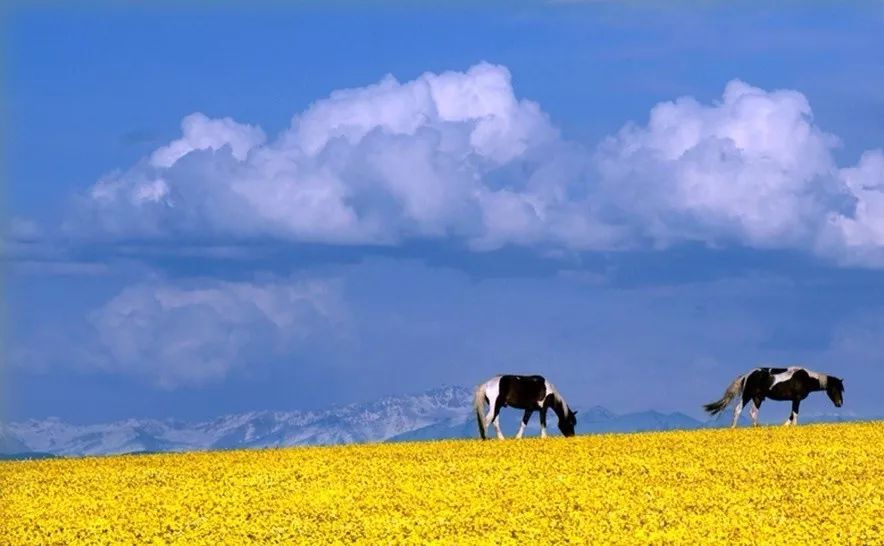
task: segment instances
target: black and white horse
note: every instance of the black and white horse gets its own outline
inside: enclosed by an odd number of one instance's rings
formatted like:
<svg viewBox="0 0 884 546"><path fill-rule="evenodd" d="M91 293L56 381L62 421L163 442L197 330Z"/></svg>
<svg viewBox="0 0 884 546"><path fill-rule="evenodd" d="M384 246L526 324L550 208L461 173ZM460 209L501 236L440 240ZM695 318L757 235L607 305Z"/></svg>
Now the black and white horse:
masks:
<svg viewBox="0 0 884 546"><path fill-rule="evenodd" d="M517 438L521 438L532 414L535 410L540 411L541 436L546 438L546 413L551 407L558 417L558 426L563 435L567 437L574 436L576 423L576 411L571 411L565 400L553 385L542 376L500 375L492 378L477 387L475 391L474 403L480 435L485 440L487 427L494 424L498 439L504 438L500 428L498 416L501 408L507 406L524 410L523 416ZM486 403L489 411L484 416Z"/></svg>
<svg viewBox="0 0 884 546"><path fill-rule="evenodd" d="M739 416L744 406L751 400L754 404L750 409L753 425L757 426L760 406L765 398L781 401L792 401L791 415L784 425L797 425L799 405L811 392L825 391L836 407L841 407L843 400L843 380L837 377L812 371L801 367L790 367L788 368L756 368L747 373L736 378L729 386L720 400L705 405L704 409L712 415L722 412L734 398L739 397L733 416L732 427L736 427Z"/></svg>

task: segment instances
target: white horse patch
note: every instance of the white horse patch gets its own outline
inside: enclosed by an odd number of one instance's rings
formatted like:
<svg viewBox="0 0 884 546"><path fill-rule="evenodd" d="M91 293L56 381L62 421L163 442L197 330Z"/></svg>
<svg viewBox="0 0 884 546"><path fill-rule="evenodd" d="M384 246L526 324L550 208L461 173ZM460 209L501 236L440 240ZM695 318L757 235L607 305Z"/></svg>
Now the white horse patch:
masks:
<svg viewBox="0 0 884 546"><path fill-rule="evenodd" d="M785 382L792 378L795 372L803 369L811 378L816 379L819 383L821 388L825 389L827 386L827 375L812 371L808 369L796 366L788 368L786 371L781 373L772 375L773 381L769 387L772 388L779 383Z"/></svg>
<svg viewBox="0 0 884 546"><path fill-rule="evenodd" d="M774 379L769 388L771 388L777 384L787 381L794 375L794 373L803 368L799 367L788 367L787 371L777 374L772 375L773 379Z"/></svg>
<svg viewBox="0 0 884 546"><path fill-rule="evenodd" d="M827 375L805 369L810 377L816 379L819 383L822 389L827 389Z"/></svg>

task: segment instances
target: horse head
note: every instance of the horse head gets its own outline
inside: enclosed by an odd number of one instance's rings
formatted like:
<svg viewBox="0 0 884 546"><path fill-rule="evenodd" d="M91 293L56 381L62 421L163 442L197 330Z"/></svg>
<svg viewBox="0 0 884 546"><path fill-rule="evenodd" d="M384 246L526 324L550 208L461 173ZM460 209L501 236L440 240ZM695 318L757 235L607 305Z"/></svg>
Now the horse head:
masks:
<svg viewBox="0 0 884 546"><path fill-rule="evenodd" d="M571 411L569 408L566 415L558 420L558 425L561 432L565 437L570 437L575 435L575 427L577 422L576 417L577 411Z"/></svg>
<svg viewBox="0 0 884 546"><path fill-rule="evenodd" d="M832 376L828 376L826 382L826 393L836 407L841 407L843 403L843 396L844 388L843 379Z"/></svg>

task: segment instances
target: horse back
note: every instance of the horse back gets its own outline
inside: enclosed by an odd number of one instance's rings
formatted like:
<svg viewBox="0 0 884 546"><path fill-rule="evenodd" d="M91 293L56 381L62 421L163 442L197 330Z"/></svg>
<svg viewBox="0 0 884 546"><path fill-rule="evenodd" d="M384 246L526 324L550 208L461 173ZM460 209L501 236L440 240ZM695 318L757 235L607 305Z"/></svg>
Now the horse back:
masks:
<svg viewBox="0 0 884 546"><path fill-rule="evenodd" d="M522 375L502 375L500 381L500 396L503 397L504 405L524 409L537 406L538 402L543 400L546 395L546 381L544 377L539 375L524 376Z"/></svg>
<svg viewBox="0 0 884 546"><path fill-rule="evenodd" d="M744 394L749 397L762 399L766 397L775 400L786 400L803 399L813 388L818 381L812 379L807 370L800 367L793 367L789 368L761 368L754 371L747 377Z"/></svg>

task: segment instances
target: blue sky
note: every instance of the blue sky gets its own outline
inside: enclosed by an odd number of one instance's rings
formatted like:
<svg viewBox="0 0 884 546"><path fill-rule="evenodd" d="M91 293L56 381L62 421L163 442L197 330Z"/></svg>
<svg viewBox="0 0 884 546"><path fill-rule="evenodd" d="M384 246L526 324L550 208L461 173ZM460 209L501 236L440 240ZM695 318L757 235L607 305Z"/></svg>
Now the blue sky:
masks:
<svg viewBox="0 0 884 546"><path fill-rule="evenodd" d="M7 7L4 20L4 243L6 322L3 365L3 413L12 420L53 415L77 422L144 416L194 418L246 410L314 407L451 384L473 384L501 371L545 373L576 403L626 411L653 408L697 414L734 376L760 363L802 363L846 378L846 412L884 414L880 396L884 226L884 119L883 9L877 3L673 6L569 2L467 7L356 6L164 7ZM822 398L809 402L807 412L834 410Z"/></svg>

